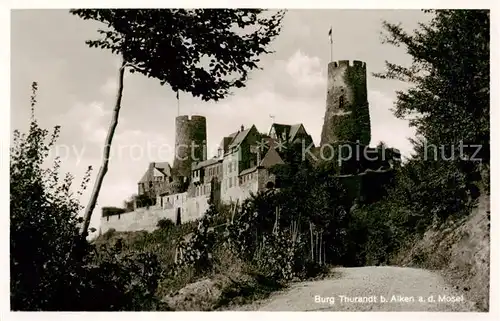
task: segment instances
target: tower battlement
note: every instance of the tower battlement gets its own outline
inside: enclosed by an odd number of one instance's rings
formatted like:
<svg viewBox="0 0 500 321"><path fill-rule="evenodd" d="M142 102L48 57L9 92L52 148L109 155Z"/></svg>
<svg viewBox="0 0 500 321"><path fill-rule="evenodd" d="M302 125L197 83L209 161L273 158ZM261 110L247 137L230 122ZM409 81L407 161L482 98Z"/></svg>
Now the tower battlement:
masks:
<svg viewBox="0 0 500 321"><path fill-rule="evenodd" d="M338 61L334 61L329 63L328 67L331 68L350 67L362 68L366 69L366 62L361 61L357 60L340 60Z"/></svg>

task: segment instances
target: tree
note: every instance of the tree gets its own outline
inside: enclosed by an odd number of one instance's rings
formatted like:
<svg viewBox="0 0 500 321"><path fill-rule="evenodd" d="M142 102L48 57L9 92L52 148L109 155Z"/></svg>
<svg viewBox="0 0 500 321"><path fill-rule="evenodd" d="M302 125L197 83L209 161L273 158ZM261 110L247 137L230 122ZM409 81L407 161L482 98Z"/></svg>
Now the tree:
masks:
<svg viewBox="0 0 500 321"><path fill-rule="evenodd" d="M34 115L36 100L37 83L32 83L31 109L32 113L29 131L27 135L14 130L13 141L10 153L10 205L11 213L10 220L11 306L12 310L34 310L50 308L64 283L69 281L68 276L71 264L64 255L71 250L74 237L78 235L77 223L77 215L80 208L78 201L73 198L70 189L73 178L68 174L62 181L59 175L60 159L55 159L52 168L44 169L43 165L48 156L49 149L54 145L59 133L59 127L55 127L50 136L48 131L39 127ZM82 185L83 189L88 179L88 174Z"/></svg>
<svg viewBox="0 0 500 321"><path fill-rule="evenodd" d="M11 309L17 311L89 311L158 309L162 307L155 293L162 271L156 256L151 253L135 253L135 255L123 255L115 249L98 252L94 244L90 244L83 239L75 256L74 248L81 240L78 229L79 220L78 213L82 208L71 190L73 179L71 174L61 177L59 172L61 163L59 158L54 159L53 166L47 167L49 152L56 142L59 135L59 126L55 127L53 132L40 128L35 118L35 111L37 83L32 83L31 120L27 135L14 130L13 142L10 152L10 263ZM89 168L76 195L81 195L89 180L90 172Z"/></svg>
<svg viewBox="0 0 500 321"><path fill-rule="evenodd" d="M481 158L483 162L489 164L489 98L490 88L489 63L490 15L489 10L424 10L434 16L428 24L420 24L420 28L410 35L401 25L385 22L383 26L387 32L384 42L398 47L403 45L412 59L412 64L408 67L386 61L386 72L373 74L378 78L403 80L414 86L405 92L398 92L395 113L397 117L410 119L410 124L417 128L417 133L423 136L429 144L446 147L448 152L459 149L461 142L466 145L478 145L483 146L475 158ZM477 148L465 149L465 156L473 156Z"/></svg>
<svg viewBox="0 0 500 321"><path fill-rule="evenodd" d="M138 10L108 9L74 9L69 12L86 20L94 20L104 23L106 27L98 30L101 39L87 41L88 46L108 50L121 57L121 65L119 69L117 95L111 123L106 138L102 164L86 210L81 233L86 236L92 213L105 175L107 171L110 148L120 112L125 69L159 80L161 85L168 85L176 92L183 91L189 93L206 101L223 99L229 95L232 89L244 87L250 71L258 68L259 56L270 53L269 45L280 32L284 10L266 16L267 11L260 9L222 9L218 10L200 9L158 9Z"/></svg>

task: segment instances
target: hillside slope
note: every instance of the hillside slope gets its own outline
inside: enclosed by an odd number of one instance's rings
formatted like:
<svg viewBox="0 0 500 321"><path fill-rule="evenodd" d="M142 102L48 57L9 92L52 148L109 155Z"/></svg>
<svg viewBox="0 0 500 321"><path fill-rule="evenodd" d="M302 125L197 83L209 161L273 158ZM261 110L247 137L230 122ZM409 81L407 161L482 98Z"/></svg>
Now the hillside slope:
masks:
<svg viewBox="0 0 500 321"><path fill-rule="evenodd" d="M400 252L393 261L393 265L419 267L434 270L440 270L445 279L458 290L465 291L465 295L468 300L475 302L477 308L482 311L489 311L490 255L490 195L481 195L478 200L477 206L473 209L470 215L458 221L448 221L444 229L429 229L422 238L414 243L411 247Z"/></svg>

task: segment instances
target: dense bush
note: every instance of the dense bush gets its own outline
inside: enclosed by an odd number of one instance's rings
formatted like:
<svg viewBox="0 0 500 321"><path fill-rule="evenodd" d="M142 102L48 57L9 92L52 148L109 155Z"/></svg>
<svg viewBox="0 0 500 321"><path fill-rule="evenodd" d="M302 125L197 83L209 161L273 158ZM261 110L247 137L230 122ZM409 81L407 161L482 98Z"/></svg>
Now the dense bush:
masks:
<svg viewBox="0 0 500 321"><path fill-rule="evenodd" d="M80 204L71 191L73 177L68 173L62 180L59 174L60 160L56 158L51 168L46 168L50 148L54 146L59 134L58 126L49 137L49 131L40 128L34 116L37 84L33 83L33 94L31 100L32 116L28 134L23 134L14 130L13 143L10 156L10 230L11 310L128 310L153 309L161 307L153 295L162 272L155 256L147 253L137 253L133 256L121 255L119 245L106 251L97 251L93 245L81 240L78 230ZM89 180L90 168L77 194L81 194Z"/></svg>
<svg viewBox="0 0 500 321"><path fill-rule="evenodd" d="M287 281L294 278L311 277L323 270L319 267L326 264L341 264L348 248L343 245L346 235L349 203L345 197L345 193L341 185L329 169L317 169L306 162L286 165L275 168L274 172L282 179L283 185L279 190L271 190L254 195L235 208L233 213L223 213L213 204L200 221L198 228L193 234L189 241L179 244L183 254L178 263L178 268L181 272L186 266L195 267L196 273L213 270L216 259L213 254L217 248L223 247L244 263L253 267L265 276L276 280ZM221 217L225 217L227 222L222 229L214 227L222 222Z"/></svg>
<svg viewBox="0 0 500 321"><path fill-rule="evenodd" d="M349 228L351 253L356 253L351 260L361 265L387 263L392 255L431 227L439 229L448 219L454 219L468 215L481 191L488 192L489 182L489 10L428 10L433 16L431 21L411 34L407 33L401 25L384 22L387 33L385 43L405 47L412 60L411 67L402 66L388 62L386 72L375 75L381 78L402 80L412 85L408 90L398 92L395 113L397 117L408 119L417 130L418 138L412 141L415 153L395 173L394 185L387 190L386 197L374 203L358 207L352 214L352 222Z"/></svg>

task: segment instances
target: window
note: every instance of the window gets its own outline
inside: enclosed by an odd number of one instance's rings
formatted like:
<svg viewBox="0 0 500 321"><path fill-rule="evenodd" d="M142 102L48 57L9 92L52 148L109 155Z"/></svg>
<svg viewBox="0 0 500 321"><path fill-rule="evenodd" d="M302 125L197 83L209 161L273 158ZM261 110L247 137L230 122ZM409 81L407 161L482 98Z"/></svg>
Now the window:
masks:
<svg viewBox="0 0 500 321"><path fill-rule="evenodd" d="M343 109L344 105L344 97L343 95L339 97L339 109Z"/></svg>
<svg viewBox="0 0 500 321"><path fill-rule="evenodd" d="M232 162L228 164L228 173L231 173L232 171Z"/></svg>
<svg viewBox="0 0 500 321"><path fill-rule="evenodd" d="M232 178L229 178L229 188L233 187L232 186Z"/></svg>

